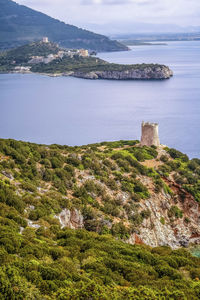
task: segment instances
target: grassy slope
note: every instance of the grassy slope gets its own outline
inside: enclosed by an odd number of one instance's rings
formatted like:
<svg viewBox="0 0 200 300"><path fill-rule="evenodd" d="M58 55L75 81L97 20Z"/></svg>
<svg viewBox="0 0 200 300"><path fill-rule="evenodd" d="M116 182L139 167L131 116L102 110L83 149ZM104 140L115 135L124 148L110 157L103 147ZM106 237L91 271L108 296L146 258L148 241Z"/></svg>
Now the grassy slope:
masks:
<svg viewBox="0 0 200 300"><path fill-rule="evenodd" d="M47 146L9 140L0 140L0 263L2 267L0 271L0 291L3 299L76 299L158 299L162 296L166 299L200 299L200 285L198 279L200 275L200 260L192 257L186 250L181 249L174 251L167 247L158 247L153 249L147 246L131 245L123 243L119 239L127 239L131 232L135 231L144 219L149 217L149 211L139 211L137 205L140 200L149 196L149 192L136 175L141 175L153 178L156 190L166 188L159 174L167 176L176 170L176 180L195 195L197 201L199 201L199 176L200 160L189 161L187 156L173 149L166 149L173 159L169 160L167 156L162 157L163 164L159 167L159 173L142 165L141 161L148 161L157 157L156 149L147 147L139 148L135 145L138 141L124 141L91 145L79 147L71 147L55 145ZM80 210L83 215L85 228L81 230L61 229L58 220L53 217L64 208ZM122 190L130 195L129 201L125 204L116 197ZM40 229L34 229L27 226L28 219L40 225ZM133 209L138 217L133 219L129 213ZM20 227L25 228L20 235Z"/></svg>

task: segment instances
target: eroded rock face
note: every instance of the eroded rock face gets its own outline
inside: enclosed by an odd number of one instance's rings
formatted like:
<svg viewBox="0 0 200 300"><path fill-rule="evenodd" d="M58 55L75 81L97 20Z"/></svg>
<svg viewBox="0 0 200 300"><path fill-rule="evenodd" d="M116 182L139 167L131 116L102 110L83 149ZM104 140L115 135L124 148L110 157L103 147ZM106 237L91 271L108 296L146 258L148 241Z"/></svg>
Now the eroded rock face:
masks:
<svg viewBox="0 0 200 300"><path fill-rule="evenodd" d="M83 228L84 226L83 221L83 217L80 211L76 209L71 210L71 212L69 209L65 209L57 216L56 217L60 222L62 228L67 227L72 228L70 229L74 229Z"/></svg>
<svg viewBox="0 0 200 300"><path fill-rule="evenodd" d="M136 68L127 70L119 71L95 71L86 73L84 72L72 72L71 76L88 79L103 79L124 80L146 80L155 79L159 80L164 79L169 79L173 74L172 70L168 67L163 65L157 66L153 65L155 66L148 66L142 69L143 68Z"/></svg>
<svg viewBox="0 0 200 300"><path fill-rule="evenodd" d="M140 206L139 211L148 210L152 213L149 218L144 219L142 224L138 228L136 232L132 234L126 242L133 244L146 244L153 247L162 246L169 246L174 249L181 247L186 247L191 243L200 243L200 221L199 217L200 213L200 209L199 204L195 201L191 195L185 192L184 202L181 198L182 189L178 191L179 187L175 185L171 188L176 195L176 200L173 195L166 194L163 190L159 193L155 193L151 188L152 184L152 180L151 178L139 175L141 180L151 191L151 197L140 201L139 206ZM59 219L62 228L67 227L74 229L84 228L84 219L80 211L76 209L68 210L70 209L64 209L60 214L55 217ZM184 213L182 218L170 217L169 214L169 210L174 204ZM122 202L127 201L127 194L119 193L119 198ZM111 228L113 223L107 224L105 221L105 225ZM185 217L188 217L189 223L185 222Z"/></svg>
<svg viewBox="0 0 200 300"><path fill-rule="evenodd" d="M132 234L128 242L132 244L139 243L143 243L154 247L167 245L174 249L181 247L187 247L191 243L200 243L200 227L199 229L200 221L199 216L200 208L198 203L194 200L192 196L188 194L188 198L186 192L184 201L177 197L177 201L176 205L184 212L184 216L181 218L170 218L168 213L171 206L175 205L173 197L163 192L158 194L153 193L149 199L143 200L140 204L142 209L148 209L152 212L150 218L144 220L142 224L139 229L139 234ZM187 215L189 223L184 220ZM161 219L165 220L163 225Z"/></svg>

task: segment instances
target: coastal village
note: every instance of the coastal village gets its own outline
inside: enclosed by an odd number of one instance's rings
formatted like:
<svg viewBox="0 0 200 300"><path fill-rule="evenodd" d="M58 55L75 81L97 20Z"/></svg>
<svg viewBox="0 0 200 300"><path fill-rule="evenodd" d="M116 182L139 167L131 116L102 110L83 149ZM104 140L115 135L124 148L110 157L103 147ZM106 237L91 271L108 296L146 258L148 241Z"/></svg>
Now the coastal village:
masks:
<svg viewBox="0 0 200 300"><path fill-rule="evenodd" d="M29 64L31 65L38 64L42 63L47 64L57 59L63 59L63 57L67 57L72 58L75 56L84 57L88 57L95 54L96 55L93 50L93 52L89 53L89 51L85 49L61 49L63 50L59 50L57 54L50 54L47 56L32 56L28 63ZM15 69L16 72L23 72L25 73L30 71L31 67L32 66L16 66ZM46 44L50 43L48 37L42 37L44 38L40 41L41 45L42 43Z"/></svg>

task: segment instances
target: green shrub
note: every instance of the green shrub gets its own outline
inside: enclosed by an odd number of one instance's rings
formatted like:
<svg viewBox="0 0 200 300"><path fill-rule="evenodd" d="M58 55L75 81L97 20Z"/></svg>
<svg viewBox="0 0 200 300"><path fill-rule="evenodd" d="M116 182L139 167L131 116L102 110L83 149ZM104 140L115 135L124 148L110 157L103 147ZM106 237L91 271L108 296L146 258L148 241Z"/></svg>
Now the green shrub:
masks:
<svg viewBox="0 0 200 300"><path fill-rule="evenodd" d="M183 216L183 212L176 206L171 206L170 210L168 211L168 215L170 218L173 217L178 218L182 218Z"/></svg>
<svg viewBox="0 0 200 300"><path fill-rule="evenodd" d="M160 223L163 225L165 225L165 218L163 217L160 218Z"/></svg>
<svg viewBox="0 0 200 300"><path fill-rule="evenodd" d="M175 149L172 148L168 150L168 152L173 159L179 159L184 162L188 162L189 159L187 155L182 153L179 151Z"/></svg>

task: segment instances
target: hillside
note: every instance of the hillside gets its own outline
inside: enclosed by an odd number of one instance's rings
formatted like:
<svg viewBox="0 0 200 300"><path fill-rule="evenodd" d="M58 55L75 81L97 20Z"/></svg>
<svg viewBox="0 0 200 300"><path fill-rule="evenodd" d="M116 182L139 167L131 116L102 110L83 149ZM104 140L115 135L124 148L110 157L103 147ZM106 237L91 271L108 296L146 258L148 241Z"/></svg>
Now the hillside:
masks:
<svg viewBox="0 0 200 300"><path fill-rule="evenodd" d="M199 213L200 191L199 185L200 177L200 159L189 160L187 156L176 150L162 147L140 147L137 141L107 142L79 147L73 147L54 145L48 146L0 139L0 265L0 287L1 299L137 299L200 299L200 259L192 257L189 251L179 247L199 242Z"/></svg>
<svg viewBox="0 0 200 300"><path fill-rule="evenodd" d="M200 166L200 159L194 159L189 161L187 156L176 150L160 147L156 149L152 147L140 147L136 141L126 141L107 143L79 147L57 146L59 145L45 146L9 140L1 140L0 147L0 163L1 179L6 181L6 186L18 194L16 209L27 210L25 214L29 219L38 224L44 219L51 222L54 213L63 225L79 228L85 228L92 231L111 233L125 240L129 239L130 243L137 241L153 246L166 245L176 248L182 245L186 246L190 243L198 242L200 235L198 225L200 194L199 184L200 176L199 172ZM44 204L42 198L46 199Z"/></svg>
<svg viewBox="0 0 200 300"><path fill-rule="evenodd" d="M0 49L4 49L19 46L33 41L40 40L42 37L47 36L53 41L64 47L71 48L82 48L100 51L121 51L129 49L117 41L113 41L106 37L89 31L78 28L78 27L66 24L37 11L31 9L25 6L16 3L10 0L0 0Z"/></svg>
<svg viewBox="0 0 200 300"><path fill-rule="evenodd" d="M71 76L89 79L114 79L118 80L133 79L131 80L140 79L168 79L174 74L167 66L156 64L119 64L109 63L101 59L89 55L88 51L82 50L60 48L57 44L50 42L46 43L42 41L38 41L9 50L0 53L0 73L13 72L27 72L40 73L59 76Z"/></svg>

